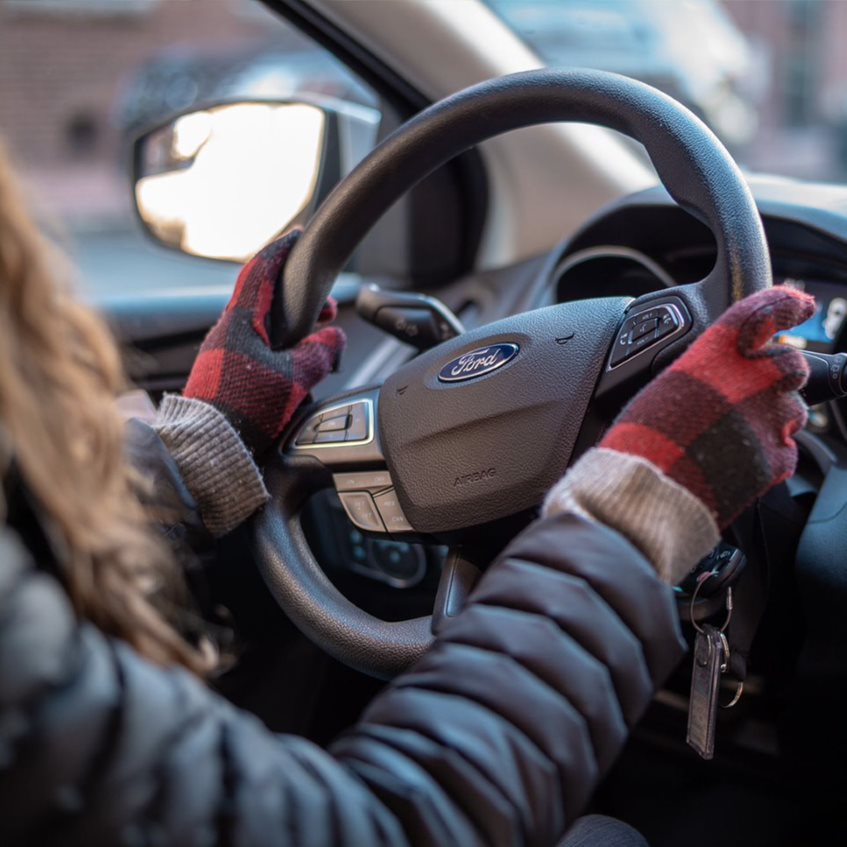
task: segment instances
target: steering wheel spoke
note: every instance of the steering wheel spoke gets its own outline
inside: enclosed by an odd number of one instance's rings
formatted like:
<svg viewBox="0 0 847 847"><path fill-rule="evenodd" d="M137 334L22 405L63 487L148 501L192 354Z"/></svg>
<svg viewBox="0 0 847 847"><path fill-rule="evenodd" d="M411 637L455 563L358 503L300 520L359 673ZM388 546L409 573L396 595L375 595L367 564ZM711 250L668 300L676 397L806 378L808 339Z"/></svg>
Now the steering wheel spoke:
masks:
<svg viewBox="0 0 847 847"><path fill-rule="evenodd" d="M378 399L378 388L362 390L350 395L343 395L310 408L305 418L297 423L283 445L285 452L298 456L308 456L318 460L330 470L343 467L384 466L384 459L377 430L376 415Z"/></svg>
<svg viewBox="0 0 847 847"><path fill-rule="evenodd" d="M287 440L286 456L299 458L308 457L319 463L322 470L332 474L332 481L347 516L358 529L374 534L406 537L415 532L397 498L394 483L383 456L377 413L379 397L379 389L370 389L324 403L312 410Z"/></svg>

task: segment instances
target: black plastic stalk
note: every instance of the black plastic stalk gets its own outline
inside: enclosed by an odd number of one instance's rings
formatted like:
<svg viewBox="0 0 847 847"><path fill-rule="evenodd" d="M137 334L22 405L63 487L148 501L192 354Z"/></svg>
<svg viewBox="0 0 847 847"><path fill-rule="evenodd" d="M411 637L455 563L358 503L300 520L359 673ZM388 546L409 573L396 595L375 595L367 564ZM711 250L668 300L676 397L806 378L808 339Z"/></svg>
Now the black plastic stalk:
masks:
<svg viewBox="0 0 847 847"><path fill-rule="evenodd" d="M812 405L847 396L847 377L844 372L847 367L847 353L829 354L807 351L802 351L810 369L810 374L807 384L801 393L808 404Z"/></svg>
<svg viewBox="0 0 847 847"><path fill-rule="evenodd" d="M369 285L360 290L356 303L357 310L361 317L390 334L420 350L426 350L463 333L465 327L447 306L435 298L416 293L400 292L382 289L375 285Z"/></svg>

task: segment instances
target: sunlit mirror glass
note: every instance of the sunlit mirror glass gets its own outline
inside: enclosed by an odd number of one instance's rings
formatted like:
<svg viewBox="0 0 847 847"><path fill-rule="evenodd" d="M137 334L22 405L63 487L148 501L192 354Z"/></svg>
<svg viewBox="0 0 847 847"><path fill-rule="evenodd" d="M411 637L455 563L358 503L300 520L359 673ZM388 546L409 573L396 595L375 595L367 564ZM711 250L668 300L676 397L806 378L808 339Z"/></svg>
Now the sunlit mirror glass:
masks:
<svg viewBox="0 0 847 847"><path fill-rule="evenodd" d="M310 203L317 186L323 147L325 114L320 108L306 104L274 104L253 102L223 105L179 116L173 122L145 136L139 146L138 177L135 188L138 213L153 235L168 245L188 253L209 258L244 261L283 229Z"/></svg>

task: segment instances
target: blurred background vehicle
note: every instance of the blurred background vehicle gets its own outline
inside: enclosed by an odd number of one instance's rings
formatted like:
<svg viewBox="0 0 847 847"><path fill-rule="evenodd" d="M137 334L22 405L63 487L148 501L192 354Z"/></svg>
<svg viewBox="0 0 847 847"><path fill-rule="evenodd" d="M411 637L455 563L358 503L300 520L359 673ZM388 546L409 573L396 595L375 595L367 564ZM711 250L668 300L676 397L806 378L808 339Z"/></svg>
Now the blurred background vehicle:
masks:
<svg viewBox="0 0 847 847"><path fill-rule="evenodd" d="M761 94L765 76L748 41L721 4L713 0L567 0L485 0L548 64L588 67L620 73L653 85L688 105L710 125L728 146L738 149L750 141L757 127L756 103Z"/></svg>

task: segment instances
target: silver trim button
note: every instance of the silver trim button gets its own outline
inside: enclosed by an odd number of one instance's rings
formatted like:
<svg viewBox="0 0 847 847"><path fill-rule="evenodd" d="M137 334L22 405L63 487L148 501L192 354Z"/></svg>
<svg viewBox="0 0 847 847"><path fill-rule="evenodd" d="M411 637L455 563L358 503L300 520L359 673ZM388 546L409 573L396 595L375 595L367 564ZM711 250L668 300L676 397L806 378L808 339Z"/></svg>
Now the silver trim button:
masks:
<svg viewBox="0 0 847 847"><path fill-rule="evenodd" d="M364 403L357 403L351 407L351 413L349 417L350 423L346 430L346 441L362 441L368 437L369 423L369 410Z"/></svg>
<svg viewBox="0 0 847 847"><path fill-rule="evenodd" d="M366 492L359 491L355 492L339 492L339 497L348 517L353 524L360 529L367 531L383 533L386 531L379 513L370 494Z"/></svg>
<svg viewBox="0 0 847 847"><path fill-rule="evenodd" d="M371 471L367 472L335 474L334 480L337 491L367 491L373 493L383 491L393 486L393 482L388 471Z"/></svg>
<svg viewBox="0 0 847 847"><path fill-rule="evenodd" d="M331 430L327 431L320 431L320 430L315 433L313 442L312 443L316 445L321 444L343 444L345 439L345 435L344 431Z"/></svg>
<svg viewBox="0 0 847 847"><path fill-rule="evenodd" d="M345 414L328 418L323 418L317 426L317 432L344 431L348 429L350 422L350 415Z"/></svg>
<svg viewBox="0 0 847 847"><path fill-rule="evenodd" d="M385 525L389 533L401 533L412 532L413 528L409 523L403 512L395 493L393 489L375 496L375 501L380 514Z"/></svg>
<svg viewBox="0 0 847 847"><path fill-rule="evenodd" d="M294 447L304 447L311 446L314 442L316 434L310 419L307 425L303 426L298 434L294 443Z"/></svg>

